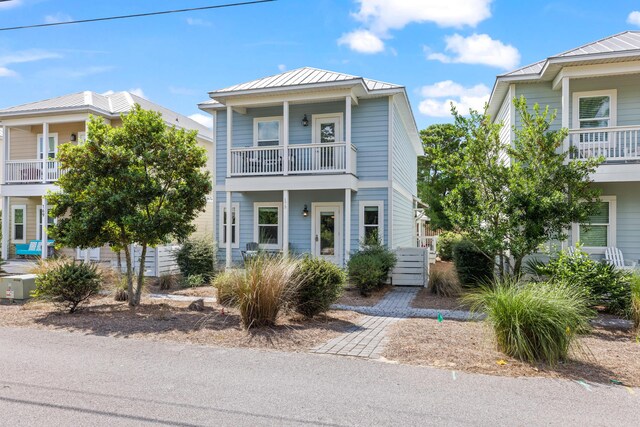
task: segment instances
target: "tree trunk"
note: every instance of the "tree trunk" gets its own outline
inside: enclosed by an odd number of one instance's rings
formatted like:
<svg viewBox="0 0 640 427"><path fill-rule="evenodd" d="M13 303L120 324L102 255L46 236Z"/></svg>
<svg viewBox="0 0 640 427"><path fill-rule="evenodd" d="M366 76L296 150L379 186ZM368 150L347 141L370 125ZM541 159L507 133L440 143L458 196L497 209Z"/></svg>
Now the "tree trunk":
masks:
<svg viewBox="0 0 640 427"><path fill-rule="evenodd" d="M521 275L522 261L523 263L524 256L518 255L519 256L514 256L514 260L513 275L516 279L519 279Z"/></svg>
<svg viewBox="0 0 640 427"><path fill-rule="evenodd" d="M137 286L135 296L135 305L140 305L141 294L144 283L144 277L146 257L147 247L147 243L142 244L142 248L139 265L139 269L137 281Z"/></svg>
<svg viewBox="0 0 640 427"><path fill-rule="evenodd" d="M133 290L133 276L132 261L130 249L130 246L126 245L124 247L126 265L127 269L127 286L128 300L129 306L136 306L135 302L133 298L134 293Z"/></svg>
<svg viewBox="0 0 640 427"><path fill-rule="evenodd" d="M117 255L117 266L120 273L122 271L122 267L121 252L122 251L118 250Z"/></svg>

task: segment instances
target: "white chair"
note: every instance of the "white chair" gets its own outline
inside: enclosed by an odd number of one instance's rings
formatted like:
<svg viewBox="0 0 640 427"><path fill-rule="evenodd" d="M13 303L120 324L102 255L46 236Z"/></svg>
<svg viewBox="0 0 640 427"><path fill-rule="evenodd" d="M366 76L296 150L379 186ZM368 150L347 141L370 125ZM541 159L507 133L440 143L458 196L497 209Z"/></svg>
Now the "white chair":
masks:
<svg viewBox="0 0 640 427"><path fill-rule="evenodd" d="M635 269L637 264L635 261L629 261L628 260L626 264L624 258L622 251L615 247L608 247L605 252L605 261L617 268L626 269Z"/></svg>

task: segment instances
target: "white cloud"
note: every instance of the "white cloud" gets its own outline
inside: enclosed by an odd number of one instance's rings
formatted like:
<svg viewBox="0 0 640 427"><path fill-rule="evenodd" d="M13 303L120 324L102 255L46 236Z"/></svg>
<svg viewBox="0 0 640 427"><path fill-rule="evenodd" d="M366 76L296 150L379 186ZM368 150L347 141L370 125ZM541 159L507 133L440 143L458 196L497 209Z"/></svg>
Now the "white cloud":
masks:
<svg viewBox="0 0 640 427"><path fill-rule="evenodd" d="M17 73L5 67L0 67L0 77L13 77L17 76Z"/></svg>
<svg viewBox="0 0 640 427"><path fill-rule="evenodd" d="M445 37L446 46L444 50L450 54L432 52L426 47L427 59L439 61L445 63L481 64L506 69L516 68L520 61L520 53L514 46L505 44L499 40L495 40L486 34L473 34L467 37L462 36L458 34Z"/></svg>
<svg viewBox="0 0 640 427"><path fill-rule="evenodd" d="M73 19L70 15L60 12L57 13L53 15L49 15L45 16L44 21L48 24L66 22L72 21Z"/></svg>
<svg viewBox="0 0 640 427"><path fill-rule="evenodd" d="M213 118L211 115L207 115L199 113L196 113L189 116L188 117L193 120L209 128L213 128Z"/></svg>
<svg viewBox="0 0 640 427"><path fill-rule="evenodd" d="M186 18L186 23L191 26L201 26L208 27L212 26L212 23L208 21L202 19L194 18Z"/></svg>
<svg viewBox="0 0 640 427"><path fill-rule="evenodd" d="M13 1L1 2L0 5L0 10L5 9L9 9L17 7L22 5L24 1L20 0L11 0Z"/></svg>
<svg viewBox="0 0 640 427"><path fill-rule="evenodd" d="M640 11L633 11L628 15L627 19L627 23L638 26L640 26Z"/></svg>
<svg viewBox="0 0 640 427"><path fill-rule="evenodd" d="M419 103L419 111L426 116L435 117L449 117L451 114L451 103L457 108L458 112L464 115L468 114L470 109L479 111L483 111L485 103L489 101L490 89L481 83L470 87L466 87L450 80L446 80L422 87L420 92L424 99Z"/></svg>
<svg viewBox="0 0 640 427"><path fill-rule="evenodd" d="M278 66L278 70L282 72L286 71L287 70L287 66L284 64L279 64Z"/></svg>
<svg viewBox="0 0 640 427"><path fill-rule="evenodd" d="M384 43L380 38L370 31L360 29L362 30L356 30L342 35L342 36L338 41L338 45L347 45L350 49L360 53L371 54L382 52L384 49Z"/></svg>
<svg viewBox="0 0 640 427"><path fill-rule="evenodd" d="M360 29L343 35L338 44L348 44L353 50L363 53L378 53L384 50L384 39L392 38L390 32L394 30L400 30L412 23L433 23L441 27L450 27L461 28L465 26L475 27L479 23L491 16L490 6L493 0L449 0L444 2L440 0L355 0L360 4L359 10L351 15L364 26Z"/></svg>
<svg viewBox="0 0 640 427"><path fill-rule="evenodd" d="M133 89L129 89L129 92L133 94L146 99L146 97L142 89L140 88L131 88Z"/></svg>

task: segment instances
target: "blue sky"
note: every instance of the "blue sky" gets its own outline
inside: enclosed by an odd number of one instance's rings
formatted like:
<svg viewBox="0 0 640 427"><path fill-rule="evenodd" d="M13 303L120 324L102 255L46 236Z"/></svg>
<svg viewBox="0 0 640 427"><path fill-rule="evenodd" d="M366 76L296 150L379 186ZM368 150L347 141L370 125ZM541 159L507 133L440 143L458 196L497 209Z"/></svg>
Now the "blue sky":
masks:
<svg viewBox="0 0 640 427"><path fill-rule="evenodd" d="M640 4L636 1L617 0L613 2L585 0L547 1L479 0L279 0L274 3L145 18L4 32L0 32L0 106L4 107L79 91L137 90L150 100L187 115L198 114L197 103L206 99L208 91L302 66L310 66L348 73L406 85L418 124L422 128L432 123L449 121L447 103L451 99L463 109L481 106L494 82L495 75L615 33L640 27ZM66 0L14 0L0 4L0 27L220 4L226 0L112 0L108 1Z"/></svg>

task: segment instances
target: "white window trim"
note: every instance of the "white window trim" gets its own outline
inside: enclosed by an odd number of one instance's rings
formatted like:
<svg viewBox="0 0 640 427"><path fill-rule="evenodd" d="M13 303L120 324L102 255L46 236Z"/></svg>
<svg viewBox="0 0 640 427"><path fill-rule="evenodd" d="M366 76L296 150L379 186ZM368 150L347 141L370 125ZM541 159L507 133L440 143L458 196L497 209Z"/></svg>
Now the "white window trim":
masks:
<svg viewBox="0 0 640 427"><path fill-rule="evenodd" d="M36 239L38 240L42 240L42 234L41 236L42 227L41 229L42 224L41 220L43 219L42 213L42 205L37 205L36 210ZM57 218L53 219L54 224L57 224Z"/></svg>
<svg viewBox="0 0 640 427"><path fill-rule="evenodd" d="M610 90L586 91L573 93L572 129L580 129L579 116L579 102L580 98L604 96L610 96L610 110L609 127L613 127L617 126L617 89L608 89Z"/></svg>
<svg viewBox="0 0 640 427"><path fill-rule="evenodd" d="M599 196L599 201L609 203L609 224L607 232L607 246L605 247L583 247L584 251L589 254L604 254L607 247L611 247L616 247L617 221L617 205L616 196ZM572 223L572 241L574 245L579 242L579 223Z"/></svg>
<svg viewBox="0 0 640 427"><path fill-rule="evenodd" d="M365 201L361 200L359 203L359 241L361 245L364 241L365 232L364 215L364 211L365 207L370 206L374 206L378 207L378 220L379 222L378 227L379 231L378 235L380 244L383 245L384 243L384 201Z"/></svg>
<svg viewBox="0 0 640 427"><path fill-rule="evenodd" d="M47 135L54 138L54 152L57 157L58 152L59 142L58 137L58 133L51 133L51 132ZM40 153L40 140L43 136L44 135L40 132L37 136L36 145L37 157L35 157L39 159ZM44 140L43 142L43 149L44 147ZM48 154L48 149L47 152Z"/></svg>
<svg viewBox="0 0 640 427"><path fill-rule="evenodd" d="M272 249L276 250L282 248L282 237L283 233L282 226L282 217L283 213L282 210L283 206L282 202L254 202L254 242L259 242L259 234L258 213L258 209L262 207L278 207L278 244L275 245L271 244L260 244L260 249Z"/></svg>
<svg viewBox="0 0 640 427"><path fill-rule="evenodd" d="M343 142L344 144L344 114L340 112L341 113L335 113L313 114L312 117L312 144L320 143L317 136L318 121L326 119L337 119L338 125L336 143Z"/></svg>
<svg viewBox="0 0 640 427"><path fill-rule="evenodd" d="M218 246L221 248L226 248L228 244L224 243L224 239L226 235L226 228L224 222L224 212L226 209L226 203L221 203L219 206L219 237L220 235ZM240 244L239 242L240 216L239 203L235 203L231 202L232 213L234 209L236 213L236 219L235 230L232 242L235 241L235 243L232 243L232 248L239 248Z"/></svg>
<svg viewBox="0 0 640 427"><path fill-rule="evenodd" d="M282 145L284 135L283 130L283 116L273 116L269 117L257 117L253 119L253 143L254 147L258 147L258 123L262 122L279 121L279 140L278 146Z"/></svg>
<svg viewBox="0 0 640 427"><path fill-rule="evenodd" d="M28 223L27 214L27 205L11 205L11 239L13 243L26 243L27 238L27 221ZM20 209L24 210L23 211L23 239L19 239L19 240L15 238L15 211Z"/></svg>

